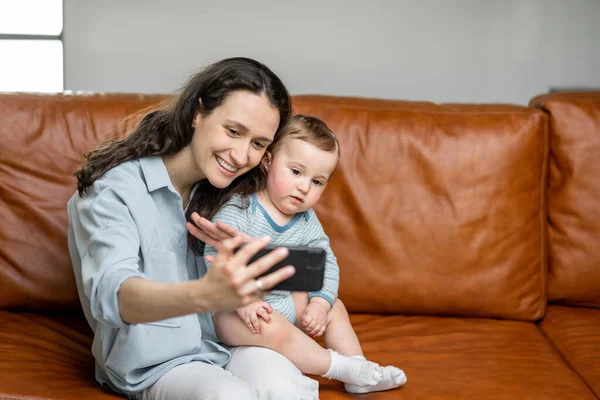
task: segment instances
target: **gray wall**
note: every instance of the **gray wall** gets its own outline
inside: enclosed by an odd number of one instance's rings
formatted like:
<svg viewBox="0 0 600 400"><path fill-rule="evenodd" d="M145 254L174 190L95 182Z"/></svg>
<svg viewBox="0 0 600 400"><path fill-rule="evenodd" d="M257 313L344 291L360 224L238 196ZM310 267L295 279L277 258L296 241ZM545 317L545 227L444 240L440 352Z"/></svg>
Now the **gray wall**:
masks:
<svg viewBox="0 0 600 400"><path fill-rule="evenodd" d="M281 76L293 94L327 94L445 102L505 102L526 104L531 97L554 87L600 87L600 0L337 0L304 0L287 4L274 0L171 0L64 0L65 89L112 92L166 93L178 89L189 75L204 65L225 57L241 55L255 58L265 63Z"/></svg>

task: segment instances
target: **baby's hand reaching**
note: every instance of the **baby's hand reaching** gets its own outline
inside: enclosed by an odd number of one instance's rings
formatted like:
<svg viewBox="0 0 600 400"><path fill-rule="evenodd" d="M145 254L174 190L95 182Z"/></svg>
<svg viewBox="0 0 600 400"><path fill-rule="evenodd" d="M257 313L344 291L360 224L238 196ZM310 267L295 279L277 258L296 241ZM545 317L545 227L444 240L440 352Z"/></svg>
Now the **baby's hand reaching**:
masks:
<svg viewBox="0 0 600 400"><path fill-rule="evenodd" d="M304 313L302 317L302 321L301 326L303 331L310 336L314 337L318 337L324 334L327 326L327 318L328 310L322 305L314 301L309 303L305 309Z"/></svg>
<svg viewBox="0 0 600 400"><path fill-rule="evenodd" d="M236 311L240 317L246 324L250 330L254 333L260 333L260 324L258 318L259 317L266 321L268 323L272 320L270 315L273 311L273 310L270 304L262 300L254 302L242 307L238 308Z"/></svg>

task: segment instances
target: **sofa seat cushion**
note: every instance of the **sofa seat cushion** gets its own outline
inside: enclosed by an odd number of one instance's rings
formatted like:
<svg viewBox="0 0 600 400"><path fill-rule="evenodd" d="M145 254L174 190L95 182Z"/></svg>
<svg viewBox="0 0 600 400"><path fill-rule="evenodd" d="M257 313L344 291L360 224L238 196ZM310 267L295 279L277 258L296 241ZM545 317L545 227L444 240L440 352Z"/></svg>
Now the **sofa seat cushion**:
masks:
<svg viewBox="0 0 600 400"><path fill-rule="evenodd" d="M466 399L521 400L592 399L596 398L577 375L564 363L563 358L533 323L526 322L485 319L467 319L417 316L412 317L398 316L352 315L351 319L367 357L381 364L393 364L403 369L407 375L408 380L404 387L393 391L374 394L363 398L374 399L396 399L411 400L416 399L441 400ZM340 383L320 378L321 400L346 399L355 398L345 393Z"/></svg>
<svg viewBox="0 0 600 400"><path fill-rule="evenodd" d="M110 394L94 381L94 363L90 352L91 344L91 331L83 317L71 317L0 311L0 385L0 399L43 399L72 400L116 399L121 398Z"/></svg>
<svg viewBox="0 0 600 400"><path fill-rule="evenodd" d="M466 398L489 399L596 399L584 383L563 361L561 356L532 323L481 319L463 319L432 317L410 317L367 315L353 315L351 319L368 357L382 364L394 364L404 369L409 380L402 389L362 397L372 399L462 399ZM89 349L91 345L90 331L84 319L74 317L48 316L0 311L0 389L0 399L28 398L45 399L113 399L120 398L105 391L94 381L93 362ZM339 383L319 378L321 385L321 400L352 398Z"/></svg>
<svg viewBox="0 0 600 400"><path fill-rule="evenodd" d="M562 306L549 306L547 310L546 315L540 325L540 329L556 347L575 371L587 384L596 396L600 398L600 309Z"/></svg>

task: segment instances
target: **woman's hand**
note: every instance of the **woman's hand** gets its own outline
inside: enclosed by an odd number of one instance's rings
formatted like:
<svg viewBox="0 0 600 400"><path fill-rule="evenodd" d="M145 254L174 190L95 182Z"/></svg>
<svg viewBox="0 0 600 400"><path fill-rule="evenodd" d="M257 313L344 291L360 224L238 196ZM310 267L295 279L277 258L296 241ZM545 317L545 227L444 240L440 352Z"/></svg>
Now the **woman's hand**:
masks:
<svg viewBox="0 0 600 400"><path fill-rule="evenodd" d="M260 328L259 317L266 321L268 323L272 320L270 315L273 311L273 310L270 304L264 301L255 301L245 306L240 307L236 311L239 316L247 325L251 332L258 334L260 333Z"/></svg>
<svg viewBox="0 0 600 400"><path fill-rule="evenodd" d="M289 252L287 248L280 248L272 251L249 265L246 265L252 257L269 243L270 238L264 238L252 239L234 254L234 250L243 242L241 236L223 240L217 254L212 261L212 265L201 279L194 281L190 281L190 297L194 308L199 312L232 310L261 299L265 296L265 292L282 281L292 276L295 272L294 266L287 266L259 279L256 278L284 259Z"/></svg>
<svg viewBox="0 0 600 400"><path fill-rule="evenodd" d="M238 236L242 238L244 243L248 241L252 238L244 233L219 221L215 224L205 218L201 217L198 213L194 212L191 216L191 220L195 223L187 222L186 227L191 234L195 237L219 251L220 244L222 240L233 238Z"/></svg>

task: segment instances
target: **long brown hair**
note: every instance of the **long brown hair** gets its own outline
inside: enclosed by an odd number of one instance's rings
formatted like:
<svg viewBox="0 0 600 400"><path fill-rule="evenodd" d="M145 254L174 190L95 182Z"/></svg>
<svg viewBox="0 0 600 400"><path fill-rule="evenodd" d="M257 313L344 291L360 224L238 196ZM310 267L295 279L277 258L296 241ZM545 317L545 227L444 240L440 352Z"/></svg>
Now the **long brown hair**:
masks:
<svg viewBox="0 0 600 400"><path fill-rule="evenodd" d="M157 109L146 114L133 130L120 139L108 141L85 155L86 161L80 170L75 173L78 181L77 188L80 196L84 196L87 188L108 171L124 162L150 156L160 156L174 154L189 144L193 135L192 122L197 112L207 116L221 105L228 95L234 91L245 90L257 95L265 95L273 106L277 107L280 117L278 132L287 122L291 112L291 103L289 93L279 78L266 66L252 59L237 57L222 60L209 66L192 77L178 95L164 101ZM212 200L201 190L196 190L195 203ZM247 179L254 180L251 174Z"/></svg>
<svg viewBox="0 0 600 400"><path fill-rule="evenodd" d="M190 216L194 212L211 221L218 211L235 195L240 195L242 199L242 207L246 208L250 205L249 196L266 189L267 173L262 161L258 166L235 180L228 186L222 189L215 188L206 180L199 182L196 191L204 192L201 197L194 196L189 205L186 216L187 220L191 220ZM339 158L340 152L339 143L335 135L325 122L316 117L299 114L291 116L287 123L277 134L267 150L273 156L279 151L287 140L296 139L305 141L326 152L336 152ZM197 254L203 255L205 243L189 234L189 243Z"/></svg>

